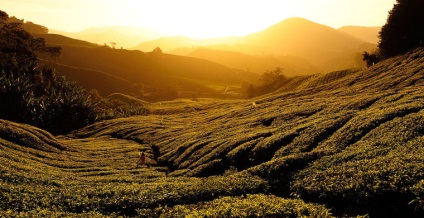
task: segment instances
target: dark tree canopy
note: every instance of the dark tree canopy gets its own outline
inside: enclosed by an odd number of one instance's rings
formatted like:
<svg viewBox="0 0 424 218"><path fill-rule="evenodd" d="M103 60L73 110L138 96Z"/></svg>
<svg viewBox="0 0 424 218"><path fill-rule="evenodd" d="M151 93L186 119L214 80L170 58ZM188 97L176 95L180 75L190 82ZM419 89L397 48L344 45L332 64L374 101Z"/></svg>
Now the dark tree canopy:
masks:
<svg viewBox="0 0 424 218"><path fill-rule="evenodd" d="M61 51L60 47L47 46L43 38L35 38L23 28L23 24L18 22L8 22L9 17L6 12L0 11L0 69L9 72L27 71L33 69L38 66L42 59L47 59L59 56Z"/></svg>
<svg viewBox="0 0 424 218"><path fill-rule="evenodd" d="M389 15L386 23L383 27L379 35L380 41L378 47L382 58L389 58L403 53L410 50L424 45L424 0L397 0L397 2L389 13Z"/></svg>

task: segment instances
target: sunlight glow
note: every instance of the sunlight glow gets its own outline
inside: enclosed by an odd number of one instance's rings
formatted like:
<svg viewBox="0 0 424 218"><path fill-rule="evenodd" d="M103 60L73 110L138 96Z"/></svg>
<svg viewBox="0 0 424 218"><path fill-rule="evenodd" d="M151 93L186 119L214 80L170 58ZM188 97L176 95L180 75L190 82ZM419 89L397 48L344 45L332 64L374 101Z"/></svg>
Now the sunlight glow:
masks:
<svg viewBox="0 0 424 218"><path fill-rule="evenodd" d="M90 27L113 26L128 26L153 28L168 35L187 35L194 38L216 37L234 35L243 35L262 30L289 17L301 17L336 28L346 25L373 26L380 26L385 23L388 13L396 0L347 0L343 1L335 0L299 0L295 1L283 0L207 0L203 1L193 0L157 0L153 1L137 0L54 0L1 0L0 8L11 15L45 25L51 29L70 31L81 31Z"/></svg>

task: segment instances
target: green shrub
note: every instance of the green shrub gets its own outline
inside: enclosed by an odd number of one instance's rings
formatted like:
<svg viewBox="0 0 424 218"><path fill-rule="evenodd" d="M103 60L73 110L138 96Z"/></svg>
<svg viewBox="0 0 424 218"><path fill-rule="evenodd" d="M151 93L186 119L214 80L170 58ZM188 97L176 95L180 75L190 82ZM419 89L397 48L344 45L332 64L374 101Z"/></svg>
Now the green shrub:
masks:
<svg viewBox="0 0 424 218"><path fill-rule="evenodd" d="M238 197L222 197L209 202L204 202L196 204L182 205L178 205L171 208L169 207L161 207L151 210L139 210L139 216L146 217L319 217L321 218L332 217L330 211L323 206L319 205L306 203L301 200L286 199L270 195L257 194Z"/></svg>
<svg viewBox="0 0 424 218"><path fill-rule="evenodd" d="M96 110L95 105L91 102L90 97L80 86L73 82L67 81L64 77L58 76L54 70L47 68L31 73L24 72L19 73L5 73L3 70L0 74L0 118L23 123L27 123L47 130L55 134L68 132L94 122L96 117Z"/></svg>

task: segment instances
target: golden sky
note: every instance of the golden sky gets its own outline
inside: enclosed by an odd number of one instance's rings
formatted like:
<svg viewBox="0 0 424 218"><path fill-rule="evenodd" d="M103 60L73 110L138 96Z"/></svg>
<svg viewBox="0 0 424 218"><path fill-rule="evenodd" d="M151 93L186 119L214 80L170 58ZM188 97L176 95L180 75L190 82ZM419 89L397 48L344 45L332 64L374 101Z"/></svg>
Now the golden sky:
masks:
<svg viewBox="0 0 424 218"><path fill-rule="evenodd" d="M289 17L301 17L336 28L347 25L370 26L382 26L386 21L388 12L397 0L0 0L0 9L6 11L9 15L41 24L51 29L73 32L80 31L92 27L115 26L126 26L152 28L170 35L184 35L196 38L202 38L226 36L238 36L260 31Z"/></svg>

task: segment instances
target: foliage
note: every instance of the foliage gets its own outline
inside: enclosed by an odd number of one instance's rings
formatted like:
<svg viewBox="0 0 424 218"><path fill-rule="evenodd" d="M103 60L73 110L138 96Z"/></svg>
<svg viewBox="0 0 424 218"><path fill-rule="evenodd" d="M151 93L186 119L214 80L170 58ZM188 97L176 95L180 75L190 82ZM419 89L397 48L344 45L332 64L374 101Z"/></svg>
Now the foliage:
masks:
<svg viewBox="0 0 424 218"><path fill-rule="evenodd" d="M46 46L44 40L40 38L35 38L29 33L22 28L23 22L12 17L7 23L8 16L5 12L1 12L0 37L0 118L31 124L43 128L56 134L67 132L94 122L96 117L95 112L95 108L88 94L79 86L75 83L67 81L64 77L58 76L56 72L47 66L46 59L59 57L61 48ZM27 22L28 25L32 24Z"/></svg>
<svg viewBox="0 0 424 218"><path fill-rule="evenodd" d="M26 22L25 23L23 19L17 19L16 17L12 16L13 17L9 17L7 20L8 23L17 23L22 24L23 29L32 34L47 34L49 30L48 29L47 27L40 25L34 23L29 21Z"/></svg>
<svg viewBox="0 0 424 218"><path fill-rule="evenodd" d="M368 67L382 60L399 55L416 48L424 46L424 32L422 28L416 28L424 23L424 17L422 13L424 9L424 3L420 0L398 0L394 6L389 12L386 24L384 25L379 33L380 40L378 44L378 50L371 53L365 51L362 56Z"/></svg>
<svg viewBox="0 0 424 218"><path fill-rule="evenodd" d="M130 96L128 96L121 94L116 93L111 95L106 98L98 98L96 106L97 107L96 112L96 116L97 116L96 120L103 120L110 119L127 117L139 115L146 115L150 112L145 106L146 102L143 101Z"/></svg>
<svg viewBox="0 0 424 218"><path fill-rule="evenodd" d="M0 149L5 152L0 158L0 216L12 216L17 214L21 216L50 214L71 216L75 215L80 216L91 214L98 216L135 216L138 210L156 208L166 205L170 207L175 205L192 204L203 201L209 201L224 196L237 196L256 193L265 193L268 187L266 182L257 177L236 175L223 177L219 176L206 178L166 177L162 167L158 166L150 167L140 167L136 165L139 150L144 150L149 158L152 153L148 146L108 137L100 137L89 139L61 139L59 143L67 145L59 150L55 147L56 140L46 138L46 132L24 125L3 121L2 126L10 126L6 129L0 128ZM40 140L44 143L44 147L29 147L22 142L21 138L41 144ZM20 127L20 134L11 134L8 138L3 137L4 133L16 130Z"/></svg>
<svg viewBox="0 0 424 218"><path fill-rule="evenodd" d="M397 1L393 8L390 12L386 23L383 27L379 35L380 41L378 47L379 51L383 58L387 58L395 56L418 47L422 47L424 44L424 31L421 27L424 23L424 16L421 11L424 11L424 2L420 0L397 0Z"/></svg>
<svg viewBox="0 0 424 218"><path fill-rule="evenodd" d="M271 195L256 194L258 195L250 195L239 197L221 197L210 202L204 202L196 204L182 205L178 205L171 208L169 207L161 207L150 210L139 210L139 215L143 217L294 217L317 217L321 218L332 217L328 209L319 205L306 203L300 200L292 200L281 198Z"/></svg>
<svg viewBox="0 0 424 218"><path fill-rule="evenodd" d="M283 69L279 67L271 71L267 71L262 74L258 81L257 85L250 84L245 82L241 85L244 90L245 95L249 98L269 93L278 89L282 86L287 79L287 77L282 74Z"/></svg>
<svg viewBox="0 0 424 218"><path fill-rule="evenodd" d="M31 74L23 72L19 74L6 74L3 70L0 74L0 118L34 125L42 128L54 133L64 133L84 126L94 122L95 118L95 106L91 103L90 96L79 86L75 83L67 81L64 77L59 76L51 69L45 68Z"/></svg>
<svg viewBox="0 0 424 218"><path fill-rule="evenodd" d="M368 68L383 59L382 58L379 52L377 51L370 53L366 51L362 54L363 58L363 61L365 61L367 66Z"/></svg>
<svg viewBox="0 0 424 218"><path fill-rule="evenodd" d="M61 49L57 47L46 46L43 38L34 38L31 34L24 30L21 23L10 23L6 22L8 15L4 12L2 12L2 17L0 23L0 69L7 73L18 72L29 72L40 65L39 56L48 59L59 57Z"/></svg>

